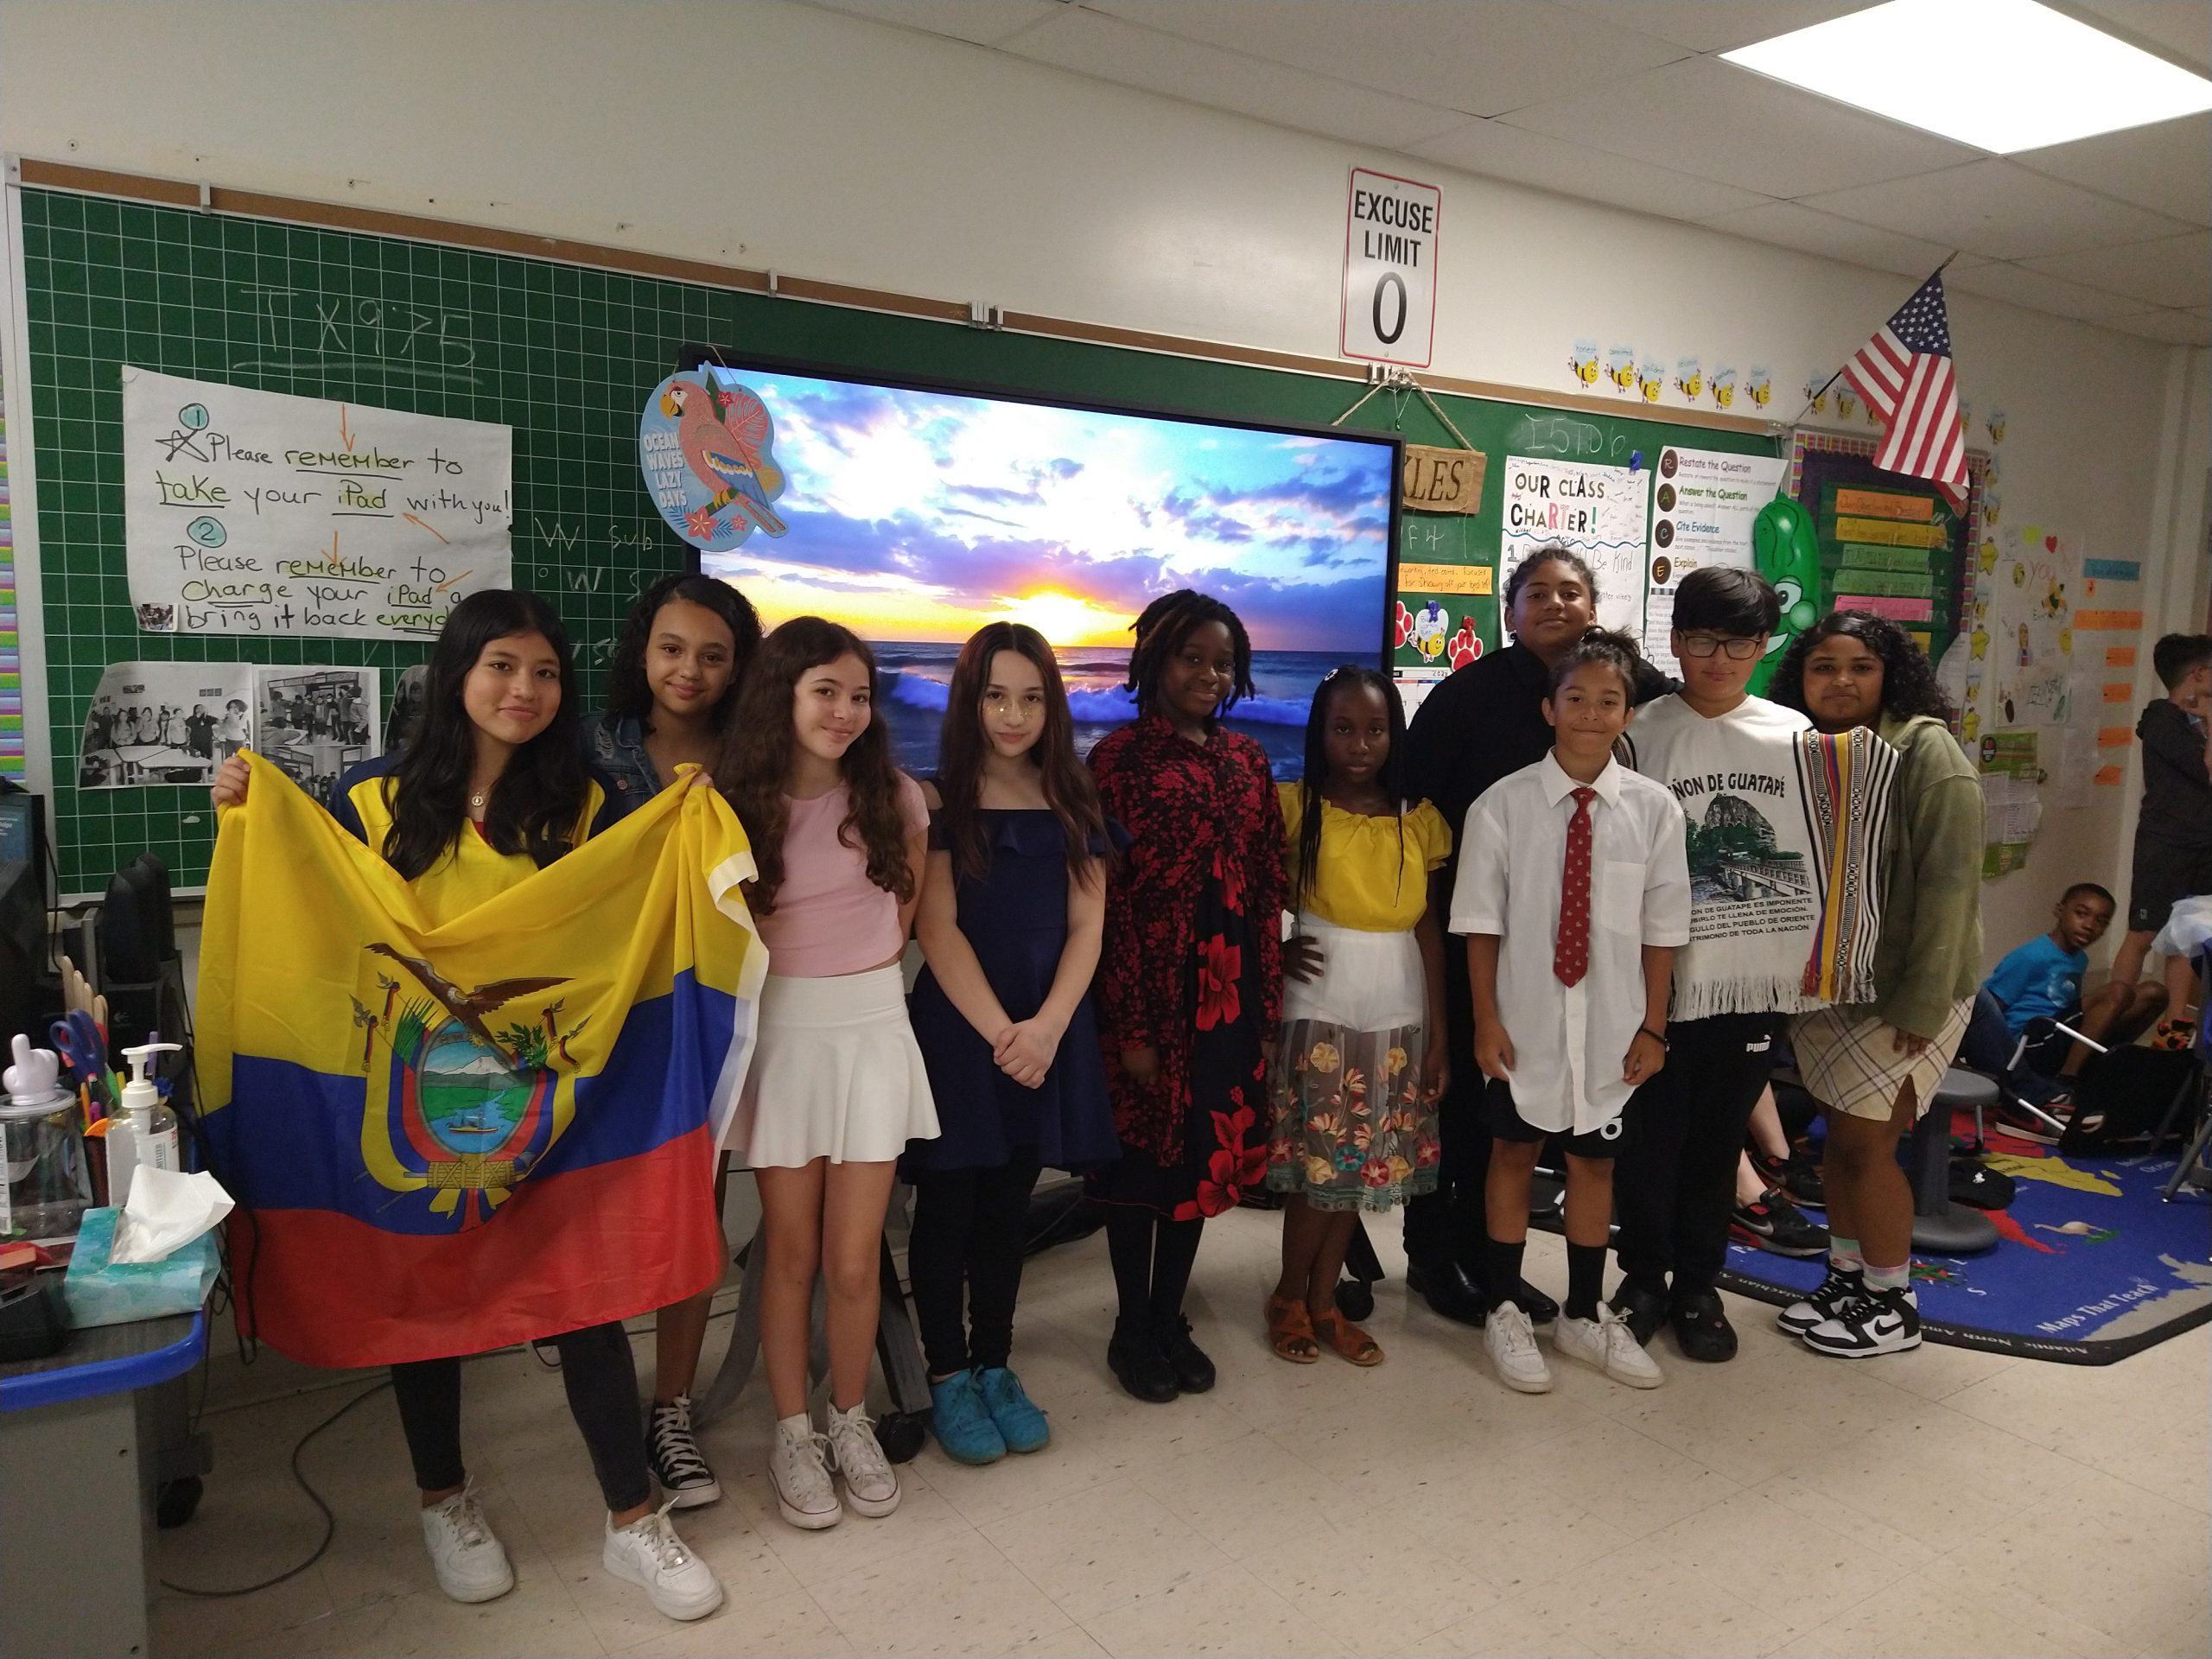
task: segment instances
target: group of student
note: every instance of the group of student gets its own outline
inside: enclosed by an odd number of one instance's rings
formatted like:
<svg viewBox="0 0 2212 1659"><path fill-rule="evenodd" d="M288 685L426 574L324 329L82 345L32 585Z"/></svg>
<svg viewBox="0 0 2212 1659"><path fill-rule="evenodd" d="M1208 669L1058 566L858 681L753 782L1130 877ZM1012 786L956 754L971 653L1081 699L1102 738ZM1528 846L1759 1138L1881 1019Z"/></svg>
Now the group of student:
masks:
<svg viewBox="0 0 2212 1659"><path fill-rule="evenodd" d="M768 1471L783 1518L809 1529L895 1509L900 1485L862 1408L877 1321L879 1240L895 1179L914 1189L909 1268L942 1447L969 1464L1043 1448L1051 1430L1009 1364L1028 1205L1042 1167L1081 1171L1102 1205L1118 1306L1106 1362L1131 1395L1163 1403L1216 1380L1183 1307L1206 1220L1263 1188L1282 1196L1282 1273L1262 1311L1272 1352L1290 1363L1380 1363L1382 1346L1335 1306L1335 1285L1360 1217L1403 1205L1411 1287L1446 1316L1479 1326L1496 1375L1516 1390L1552 1386L1536 1327L1553 1325L1553 1351L1639 1389L1663 1380L1647 1344L1663 1325L1692 1361L1726 1361L1737 1343L1718 1294L1747 1123L1785 1037L1827 1116L1828 1276L1780 1320L1816 1352L1861 1357L1916 1345L1909 1192L1894 1154L1967 1027L1980 972L1980 797L1924 656L1892 623L1840 613L1792 640L1764 699L1745 691L1778 620L1775 590L1750 571L1700 569L1677 590L1675 685L1595 622L1596 581L1573 552L1549 548L1512 569L1503 594L1510 642L1440 684L1408 730L1396 687L1370 667L1339 668L1314 693L1300 780L1277 785L1262 747L1222 721L1252 689L1250 639L1228 605L1191 590L1163 595L1136 618L1128 679L1137 715L1082 758L1053 652L1033 629L995 621L967 642L951 674L938 776L917 781L894 766L869 645L835 622L802 616L767 633L733 587L689 575L655 582L632 608L616 649L607 709L582 719L566 633L546 602L522 591L474 594L456 607L430 656L423 728L404 750L348 771L331 793L334 816L405 877L433 925L520 880L664 788L717 788L744 824L759 871L747 894L769 957L753 1062L726 1147L757 1179L766 1230L759 1317L776 1426ZM667 1518L721 1490L690 1430L690 1403L709 1292L659 1315L654 1398L641 1406L628 1341L612 1323L550 1338L607 1503L605 1563L677 1618L711 1611L722 1592ZM1707 810L1704 781L1775 779L1810 729L1897 752L1871 1005L1827 1008L1802 995L1804 934L1745 928L1742 884L1787 866L1788 800ZM458 1357L395 1366L392 1378L440 1585L461 1600L487 1600L513 1583L461 1457ZM1561 1307L1522 1278L1531 1173L1547 1137L1564 1152L1567 1281ZM829 1411L818 1432L807 1404L816 1281L825 1299ZM1692 885L1691 851L1701 834L1751 853ZM214 785L219 806L243 801L248 772L234 760ZM1616 1213L1622 1283L1603 1297L1604 1255ZM899 963L911 934L927 964L909 996Z"/></svg>

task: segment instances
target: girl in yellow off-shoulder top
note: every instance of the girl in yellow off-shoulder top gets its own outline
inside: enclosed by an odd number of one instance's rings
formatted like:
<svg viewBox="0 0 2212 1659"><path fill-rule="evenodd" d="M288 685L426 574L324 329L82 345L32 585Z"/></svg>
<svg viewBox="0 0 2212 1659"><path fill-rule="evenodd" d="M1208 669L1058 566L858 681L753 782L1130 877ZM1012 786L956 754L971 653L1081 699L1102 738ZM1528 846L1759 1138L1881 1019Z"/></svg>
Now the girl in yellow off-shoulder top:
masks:
<svg viewBox="0 0 2212 1659"><path fill-rule="evenodd" d="M1405 719L1395 685L1376 671L1344 666L1318 688L1307 726L1304 781L1278 785L1286 825L1286 862L1299 929L1284 950L1286 979L1280 1039L1269 1084L1274 1118L1267 1182L1286 1194L1281 1274L1267 1311L1274 1352L1293 1363L1313 1363L1323 1344L1359 1366L1380 1363L1381 1347L1334 1309L1334 1287L1361 1211L1385 1211L1438 1183L1437 1102L1446 1083L1440 907L1431 904L1430 877L1450 855L1451 831L1433 805L1404 799Z"/></svg>

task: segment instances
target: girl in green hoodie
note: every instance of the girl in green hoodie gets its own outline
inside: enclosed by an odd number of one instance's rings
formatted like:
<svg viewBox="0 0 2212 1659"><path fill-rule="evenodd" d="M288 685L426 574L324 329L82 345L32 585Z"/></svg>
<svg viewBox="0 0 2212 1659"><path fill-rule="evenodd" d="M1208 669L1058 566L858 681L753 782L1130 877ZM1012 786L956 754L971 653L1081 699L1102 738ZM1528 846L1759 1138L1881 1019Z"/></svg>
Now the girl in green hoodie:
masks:
<svg viewBox="0 0 2212 1659"><path fill-rule="evenodd" d="M1978 775L1948 729L1955 715L1924 653L1896 623L1852 610L1831 614L1792 641L1775 674L1772 700L1806 714L1824 734L1868 727L1901 753L1883 874L1883 925L1874 959L1875 1001L1870 1006L1823 1008L1796 1018L1792 1034L1800 1071L1828 1120L1824 1177L1832 1242L1828 1274L1821 1287L1780 1315L1779 1324L1817 1351L1849 1358L1898 1351L1920 1344L1920 1317L1910 1280L1912 1193L1895 1156L1899 1138L1927 1109L1966 1028L1981 968L1980 896L1984 808Z"/></svg>

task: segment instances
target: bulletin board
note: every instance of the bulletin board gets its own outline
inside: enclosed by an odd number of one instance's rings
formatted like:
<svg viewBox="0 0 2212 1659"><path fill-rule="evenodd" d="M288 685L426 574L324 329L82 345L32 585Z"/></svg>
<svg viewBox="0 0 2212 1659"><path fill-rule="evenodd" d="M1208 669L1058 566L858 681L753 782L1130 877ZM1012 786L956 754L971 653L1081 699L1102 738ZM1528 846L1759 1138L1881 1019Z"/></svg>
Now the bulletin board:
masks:
<svg viewBox="0 0 2212 1659"><path fill-rule="evenodd" d="M617 627L637 591L686 558L642 486L636 449L639 407L688 340L852 372L1223 418L1325 426L1344 411L1359 384L1341 364L1028 317L974 316L969 308L471 227L393 219L356 211L25 162L16 198L29 387L7 387L10 416L28 402L36 490L36 555L45 620L45 696L22 717L46 721L54 756L71 754L105 668L116 662L175 660L378 668L388 686L428 648L410 641L144 633L133 611L125 569L122 407L123 366L512 428L513 579L549 596L576 645L587 701L599 700ZM1495 578L1504 464L1514 454L1648 468L1664 442L1774 454L1774 440L1750 421L1658 422L1462 394L1436 379L1452 419L1491 460L1482 511L1465 518L1404 515L1398 555L1417 582L1399 601L1446 606L1471 650L1498 645ZM150 849L185 890L204 883L216 826L203 788L78 791L58 763L50 798L63 894L97 892L120 861ZM1424 410L1404 420L1407 436L1449 442ZM1390 430L1392 410L1379 401L1351 424Z"/></svg>

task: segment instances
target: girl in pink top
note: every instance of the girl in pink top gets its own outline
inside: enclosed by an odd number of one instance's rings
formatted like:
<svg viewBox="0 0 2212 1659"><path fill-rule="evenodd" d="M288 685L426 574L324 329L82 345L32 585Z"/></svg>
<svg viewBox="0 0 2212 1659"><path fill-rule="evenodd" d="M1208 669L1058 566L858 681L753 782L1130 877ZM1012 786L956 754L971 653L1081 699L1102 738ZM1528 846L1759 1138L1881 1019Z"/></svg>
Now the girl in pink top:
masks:
<svg viewBox="0 0 2212 1659"><path fill-rule="evenodd" d="M779 1421L769 1470L784 1518L810 1530L836 1524L843 1512L830 1471L842 1478L845 1503L869 1517L890 1514L900 1491L861 1407L877 1327L879 1243L898 1157L910 1141L934 1139L940 1132L923 1062L908 1020L899 963L925 872L927 810L919 786L893 764L887 730L872 718L877 673L870 649L848 629L817 617L785 622L765 640L745 682L716 776L750 835L758 874L747 893L771 959L758 1010L757 1044L731 1132L730 1149L756 1172L767 1246L759 1316L768 1381ZM817 1270L825 1284L831 1392L826 1436L813 1432L807 1403L812 1297Z"/></svg>

